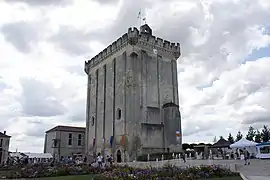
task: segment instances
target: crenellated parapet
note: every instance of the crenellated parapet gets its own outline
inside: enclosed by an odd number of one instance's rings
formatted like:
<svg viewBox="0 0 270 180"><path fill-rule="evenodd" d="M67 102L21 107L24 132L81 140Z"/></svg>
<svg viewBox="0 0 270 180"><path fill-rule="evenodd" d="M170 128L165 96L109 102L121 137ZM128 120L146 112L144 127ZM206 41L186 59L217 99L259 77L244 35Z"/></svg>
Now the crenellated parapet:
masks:
<svg viewBox="0 0 270 180"><path fill-rule="evenodd" d="M91 60L85 61L85 71L88 75L89 69L90 69L98 64L103 61L103 60L108 58L128 45L132 45L133 46L137 45L144 46L150 48L156 49L160 52L164 52L170 54L177 59L180 57L181 53L180 48L180 44L178 43L172 43L166 40L153 36L151 28L146 24L141 27L141 31L139 31L136 27L130 28L132 27L129 28L127 33L126 33L121 37L119 38L93 58Z"/></svg>
<svg viewBox="0 0 270 180"><path fill-rule="evenodd" d="M95 66L105 59L111 56L124 47L128 45L128 33L126 33L121 37L119 38L106 48L90 60L86 61L85 62L85 72L88 73L90 68L94 67Z"/></svg>
<svg viewBox="0 0 270 180"><path fill-rule="evenodd" d="M163 38L156 37L152 35L148 36L150 35L146 33L140 33L139 38L139 39L138 43L142 45L150 48L154 48L158 50L160 52L166 52L164 53L172 54L175 59L177 59L180 57L181 53L180 47L180 43L172 43L169 41L161 39Z"/></svg>

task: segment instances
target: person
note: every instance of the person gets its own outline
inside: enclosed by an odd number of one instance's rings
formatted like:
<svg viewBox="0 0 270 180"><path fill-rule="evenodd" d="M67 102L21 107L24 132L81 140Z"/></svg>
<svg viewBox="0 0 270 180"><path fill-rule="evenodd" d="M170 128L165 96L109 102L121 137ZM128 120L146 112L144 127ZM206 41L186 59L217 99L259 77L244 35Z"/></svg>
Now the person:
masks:
<svg viewBox="0 0 270 180"><path fill-rule="evenodd" d="M103 158L101 154L102 153L98 153L97 161L100 168L101 166L102 168L102 164Z"/></svg>
<svg viewBox="0 0 270 180"><path fill-rule="evenodd" d="M250 165L250 162L248 162L248 150L247 152L246 148L244 148L243 153L244 155L245 165Z"/></svg>
<svg viewBox="0 0 270 180"><path fill-rule="evenodd" d="M185 154L183 151L181 154L182 160L183 158L184 163L186 163L186 159Z"/></svg>
<svg viewBox="0 0 270 180"><path fill-rule="evenodd" d="M113 162L112 155L111 155L109 156L108 157L108 161L110 164L111 166Z"/></svg>

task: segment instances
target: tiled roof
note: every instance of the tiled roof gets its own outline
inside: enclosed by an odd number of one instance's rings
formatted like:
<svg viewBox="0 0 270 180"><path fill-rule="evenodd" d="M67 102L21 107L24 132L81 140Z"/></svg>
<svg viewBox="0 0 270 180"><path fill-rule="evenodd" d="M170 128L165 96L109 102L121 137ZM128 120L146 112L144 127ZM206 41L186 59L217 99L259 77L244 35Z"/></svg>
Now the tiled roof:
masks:
<svg viewBox="0 0 270 180"><path fill-rule="evenodd" d="M4 137L9 138L12 136L9 136L1 132L0 133L0 137Z"/></svg>
<svg viewBox="0 0 270 180"><path fill-rule="evenodd" d="M47 133L56 131L60 131L75 132L85 132L85 129L87 128L81 127L67 126L57 126L45 132Z"/></svg>

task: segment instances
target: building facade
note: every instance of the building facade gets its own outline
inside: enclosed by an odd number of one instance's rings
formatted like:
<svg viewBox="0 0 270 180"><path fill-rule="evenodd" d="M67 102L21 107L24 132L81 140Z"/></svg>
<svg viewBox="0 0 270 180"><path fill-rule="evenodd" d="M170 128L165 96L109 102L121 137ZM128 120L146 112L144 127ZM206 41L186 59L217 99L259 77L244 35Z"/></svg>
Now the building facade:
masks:
<svg viewBox="0 0 270 180"><path fill-rule="evenodd" d="M180 56L180 43L176 44L153 36L151 28L146 24L138 28L129 28L127 33L122 36L93 58L85 63L85 71L88 75L86 125L86 154L92 154L100 152L112 154L117 161L130 161L135 159L139 155L148 153L169 151L171 146L176 146L181 147L182 142L181 127L181 118L179 110L178 82L177 71L177 60Z"/></svg>
<svg viewBox="0 0 270 180"><path fill-rule="evenodd" d="M44 153L51 153L54 158L58 159L72 157L76 156L80 156L84 154L85 144L85 128L83 127L62 126L61 126L57 126L47 131L46 132L45 136L44 149Z"/></svg>
<svg viewBox="0 0 270 180"><path fill-rule="evenodd" d="M10 141L11 136L6 135L6 131L2 132L4 133L0 132L0 164L2 164L6 163L6 162L8 158L9 149Z"/></svg>

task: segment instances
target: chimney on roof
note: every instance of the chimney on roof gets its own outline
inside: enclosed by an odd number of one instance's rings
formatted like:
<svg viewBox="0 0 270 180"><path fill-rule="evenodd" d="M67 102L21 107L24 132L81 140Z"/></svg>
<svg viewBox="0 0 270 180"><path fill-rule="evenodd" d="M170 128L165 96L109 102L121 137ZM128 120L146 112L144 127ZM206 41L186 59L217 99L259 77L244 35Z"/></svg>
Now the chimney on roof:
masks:
<svg viewBox="0 0 270 180"><path fill-rule="evenodd" d="M3 135L6 135L6 131L2 132L5 134Z"/></svg>

